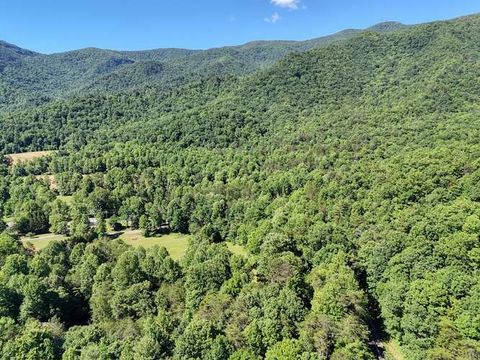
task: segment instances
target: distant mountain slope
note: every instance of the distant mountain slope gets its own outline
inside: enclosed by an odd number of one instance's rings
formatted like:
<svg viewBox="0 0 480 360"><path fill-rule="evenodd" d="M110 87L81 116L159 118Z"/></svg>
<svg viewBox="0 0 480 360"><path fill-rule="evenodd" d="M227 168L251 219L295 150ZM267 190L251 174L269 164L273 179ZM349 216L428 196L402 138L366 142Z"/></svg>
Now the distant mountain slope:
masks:
<svg viewBox="0 0 480 360"><path fill-rule="evenodd" d="M49 55L38 54L0 41L0 109L10 107L41 104L55 98L63 97L84 91L123 91L148 85L172 87L180 85L204 75L247 74L268 67L291 52L301 52L337 41L351 38L359 34L363 30L347 30L335 34L307 41L258 41L239 46L232 46L207 50L161 49L145 51L115 51L91 48ZM405 27L399 23L378 24L368 30L380 32L394 31Z"/></svg>
<svg viewBox="0 0 480 360"><path fill-rule="evenodd" d="M268 121L272 121L271 137L282 130L284 120L332 112L347 104L349 111L359 103L379 113L378 106L410 116L417 113L423 115L446 109L453 112L479 100L478 65L480 46L477 40L479 15L466 18L415 26L405 31L385 35L366 31L354 39L301 53L290 54L272 66L251 76L206 76L190 83L176 88L171 93L163 92L148 87L117 94L109 92L85 93L32 110L6 113L0 119L0 129L11 129L10 133L2 142L11 146L10 152L55 148L77 138L75 130L81 129L90 135L93 130L106 127L108 136L115 132L126 141L132 136L136 136L136 131L127 131L117 125L139 121L153 127L140 135L148 137L153 134L165 141L177 140L198 146L207 144L224 146L239 141L237 137L241 134L243 140L253 134L265 133ZM136 73L131 80L143 76L150 78L170 72L189 57L180 57L177 63L160 63L153 61L145 61L124 65L109 75L104 84L114 84L113 88L131 88L137 84L128 81L128 75ZM229 134L218 138L211 136L211 127ZM204 62L199 63L212 69L214 63L221 64L219 57L213 56L208 65ZM51 136L38 136L42 126L48 127ZM242 46L258 49L260 44ZM91 87L100 86L100 80ZM228 54L222 57L227 63Z"/></svg>
<svg viewBox="0 0 480 360"><path fill-rule="evenodd" d="M24 58L30 57L39 56L40 54L27 50L18 47L12 44L0 40L0 71L7 66L13 66L18 65L19 62Z"/></svg>

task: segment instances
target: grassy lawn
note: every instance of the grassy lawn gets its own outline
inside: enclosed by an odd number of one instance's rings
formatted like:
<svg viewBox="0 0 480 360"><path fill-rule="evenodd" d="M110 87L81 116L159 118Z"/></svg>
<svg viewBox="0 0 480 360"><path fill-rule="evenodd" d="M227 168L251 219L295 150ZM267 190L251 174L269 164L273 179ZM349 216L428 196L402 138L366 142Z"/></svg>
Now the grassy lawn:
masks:
<svg viewBox="0 0 480 360"><path fill-rule="evenodd" d="M141 231L137 230L128 230L120 234L119 239L122 239L126 243L133 246L140 246L147 248L157 245L165 247L173 259L178 260L182 258L187 250L189 235L180 234L174 233L157 237L146 238L141 235ZM43 249L52 241L60 241L65 239L65 235L45 234L43 235L38 235L31 237L21 237L21 241L25 246L30 242L37 251Z"/></svg>
<svg viewBox="0 0 480 360"><path fill-rule="evenodd" d="M145 248L149 248L158 245L166 248L170 255L175 260L180 260L185 254L188 246L188 242L190 235L175 233L147 238L142 235L140 230L128 230L118 233L120 234L118 238L122 240L127 244L133 246L141 246ZM62 235L48 234L44 234L31 237L21 237L21 242L25 245L30 242L37 251L43 249L52 241L60 241L65 239L66 237ZM228 242L227 247L231 253L245 257L249 257L246 249L242 246Z"/></svg>
<svg viewBox="0 0 480 360"><path fill-rule="evenodd" d="M64 235L48 234L44 234L40 235L36 235L32 237L23 236L20 240L24 245L28 245L26 244L30 242L37 251L42 249L46 247L50 242L55 241L60 241L65 239L66 237Z"/></svg>
<svg viewBox="0 0 480 360"><path fill-rule="evenodd" d="M32 160L46 156L50 155L53 151L39 151L35 152L30 152L11 154L6 155L6 157L11 159L14 165L18 163Z"/></svg>
<svg viewBox="0 0 480 360"><path fill-rule="evenodd" d="M128 230L118 237L126 243L133 246L140 246L147 248L157 245L165 247L169 253L173 260L177 260L181 259L185 255L188 245L188 241L191 235L186 235L182 234L174 233L156 237L152 237L146 238L142 235L140 230Z"/></svg>

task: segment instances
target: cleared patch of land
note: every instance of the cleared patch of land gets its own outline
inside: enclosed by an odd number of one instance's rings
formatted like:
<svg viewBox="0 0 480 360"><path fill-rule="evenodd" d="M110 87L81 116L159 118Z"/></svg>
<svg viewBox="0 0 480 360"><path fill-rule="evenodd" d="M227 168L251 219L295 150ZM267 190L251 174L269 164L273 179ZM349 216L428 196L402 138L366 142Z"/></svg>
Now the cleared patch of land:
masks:
<svg viewBox="0 0 480 360"><path fill-rule="evenodd" d="M171 257L175 260L180 260L185 255L188 245L190 235L175 233L152 237L144 237L140 230L125 230L112 235L118 235L119 239L132 246L141 246L145 248L149 248L158 245L166 248ZM21 237L21 242L26 246L29 242L37 251L46 247L51 241L60 241L66 239L65 235L47 234L30 237L25 236ZM243 246L227 242L227 247L232 254L248 257L248 252ZM61 199L68 201L70 197L64 197L67 199Z"/></svg>
<svg viewBox="0 0 480 360"><path fill-rule="evenodd" d="M156 237L149 237L147 238L142 235L140 230L129 230L122 233L118 238L122 240L126 243L133 246L141 246L145 248L154 247L152 246L158 245L166 248L172 259L177 260L181 259L185 254L188 246L188 242L190 235L181 234L177 233L173 233Z"/></svg>
<svg viewBox="0 0 480 360"><path fill-rule="evenodd" d="M142 235L140 230L126 230L128 231L119 232L118 238L122 240L126 243L133 246L141 246L145 248L149 248L157 245L165 247L173 259L178 260L182 258L185 254L188 246L189 235L174 233L156 237L151 237L147 238ZM31 237L23 236L20 240L26 247L30 242L36 251L43 249L52 241L60 241L66 239L66 237L62 235L50 234L45 234L43 235L38 235Z"/></svg>
<svg viewBox="0 0 480 360"><path fill-rule="evenodd" d="M30 152L11 154L7 154L6 157L11 160L12 164L14 165L23 162L29 161L43 157L47 156L53 153L53 151L38 151L34 152Z"/></svg>
<svg viewBox="0 0 480 360"><path fill-rule="evenodd" d="M34 249L38 251L46 247L50 242L55 241L59 241L64 240L67 238L63 235L58 235L49 233L49 234L36 235L32 237L23 236L20 240L25 246L29 243L33 244Z"/></svg>

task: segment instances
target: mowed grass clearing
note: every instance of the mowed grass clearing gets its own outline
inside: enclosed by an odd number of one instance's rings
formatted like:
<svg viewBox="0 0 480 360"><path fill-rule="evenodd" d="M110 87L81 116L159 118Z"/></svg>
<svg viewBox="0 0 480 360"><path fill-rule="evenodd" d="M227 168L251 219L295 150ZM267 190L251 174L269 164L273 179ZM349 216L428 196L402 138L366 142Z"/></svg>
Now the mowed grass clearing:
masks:
<svg viewBox="0 0 480 360"><path fill-rule="evenodd" d="M133 246L141 246L145 248L149 248L157 245L166 248L173 260L180 260L185 255L188 245L190 235L175 233L168 234L156 237L149 237L147 238L142 235L140 230L129 230L124 232L118 237L126 243Z"/></svg>
<svg viewBox="0 0 480 360"><path fill-rule="evenodd" d="M20 240L24 246L26 246L30 243L31 243L35 250L38 251L46 247L50 242L55 241L61 241L66 239L67 238L63 235L49 234L44 234L40 235L36 235L32 237L24 236L20 238Z"/></svg>
<svg viewBox="0 0 480 360"><path fill-rule="evenodd" d="M43 157L47 156L53 153L53 151L38 151L34 152L29 152L12 154L8 154L5 156L11 160L13 165L23 162L29 161Z"/></svg>
<svg viewBox="0 0 480 360"><path fill-rule="evenodd" d="M165 248L173 259L177 261L183 258L186 252L191 235L187 235L178 233L173 233L160 236L148 237L149 238L143 236L140 230L126 230L115 234L119 239L132 246L139 247L150 248L157 245ZM65 235L45 234L31 237L25 236L21 237L21 241L25 247L30 243L36 251L38 251L46 247L51 241L61 241L66 239ZM232 254L248 257L248 253L243 246L227 242L227 247Z"/></svg>
<svg viewBox="0 0 480 360"><path fill-rule="evenodd" d="M120 232L118 238L122 240L127 244L134 246L148 248L158 245L166 248L171 257L175 260L179 260L185 255L190 235L187 235L175 233L165 235L157 237L151 237L147 238L142 235L140 230L129 230ZM66 239L66 237L62 235L48 234L38 235L31 237L23 236L20 240L25 247L30 243L31 243L35 250L38 251L46 247L51 241L61 241Z"/></svg>

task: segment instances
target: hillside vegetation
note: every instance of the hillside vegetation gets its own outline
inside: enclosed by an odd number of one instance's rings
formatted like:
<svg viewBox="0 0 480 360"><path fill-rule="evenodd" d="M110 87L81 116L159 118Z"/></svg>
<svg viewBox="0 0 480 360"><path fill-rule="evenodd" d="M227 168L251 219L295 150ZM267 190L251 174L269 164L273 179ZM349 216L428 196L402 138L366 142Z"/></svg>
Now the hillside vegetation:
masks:
<svg viewBox="0 0 480 360"><path fill-rule="evenodd" d="M382 358L376 343L385 340L408 360L479 359L480 353L480 69L480 15L410 27L392 32L366 31L348 39L290 55L250 76L236 71L205 75L173 89L153 86L118 92L83 93L34 108L0 113L0 148L9 153L58 149L50 156L12 166L6 161L0 168L0 210L13 224L0 239L0 358L91 359L306 359L356 360ZM166 231L192 235L184 258L175 262L163 247L135 248L108 236L109 230L121 228L140 229L146 238ZM67 241L52 243L39 252L26 251L16 236L49 232L66 235ZM56 186L53 190L39 175L54 175ZM117 72L119 82L129 79Z"/></svg>

